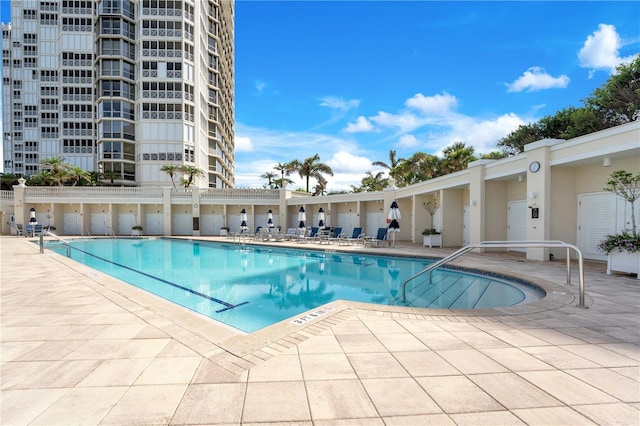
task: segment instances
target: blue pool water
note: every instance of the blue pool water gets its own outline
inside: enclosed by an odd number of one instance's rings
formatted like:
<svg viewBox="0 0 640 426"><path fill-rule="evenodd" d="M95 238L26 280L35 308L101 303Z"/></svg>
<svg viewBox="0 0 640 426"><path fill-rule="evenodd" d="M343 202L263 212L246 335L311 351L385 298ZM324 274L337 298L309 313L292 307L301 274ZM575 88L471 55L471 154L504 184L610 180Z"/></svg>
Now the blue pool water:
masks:
<svg viewBox="0 0 640 426"><path fill-rule="evenodd" d="M402 281L428 266L429 260L414 258L375 256L362 254L293 249L281 247L231 244L177 239L160 238L156 239L81 239L71 241L71 258L77 261L192 310L246 332L251 332L289 318L298 322L305 318L303 313L338 299L388 305L456 309L470 309L512 306L532 297L540 299L541 294L526 287L513 286L496 277L439 269L433 272L431 283L426 282L426 275L407 286L407 302L402 302ZM46 246L65 255L66 249L59 244L51 243Z"/></svg>

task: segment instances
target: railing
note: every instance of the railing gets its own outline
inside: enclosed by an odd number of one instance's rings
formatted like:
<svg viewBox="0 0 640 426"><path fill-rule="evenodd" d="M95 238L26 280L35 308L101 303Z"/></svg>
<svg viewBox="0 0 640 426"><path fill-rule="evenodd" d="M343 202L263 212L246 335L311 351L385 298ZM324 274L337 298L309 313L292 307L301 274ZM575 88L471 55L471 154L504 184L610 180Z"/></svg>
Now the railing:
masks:
<svg viewBox="0 0 640 426"><path fill-rule="evenodd" d="M236 189L214 188L206 188L200 190L200 196L202 199L209 198L224 198L229 199L233 198L238 199L279 199L280 192L276 189L258 189L244 188Z"/></svg>
<svg viewBox="0 0 640 426"><path fill-rule="evenodd" d="M140 198L162 198L162 188L158 187L132 187L128 188L118 187L108 187L27 187L25 190L25 197L45 197L49 198L56 197L113 197Z"/></svg>
<svg viewBox="0 0 640 426"><path fill-rule="evenodd" d="M0 199L3 200L13 200L14 198L14 193L13 191L3 190L1 191L0 192Z"/></svg>
<svg viewBox="0 0 640 426"><path fill-rule="evenodd" d="M577 253L579 273L579 302L578 307L586 308L585 304L584 281L584 261L582 253L578 247L561 241L540 241L532 240L530 241L486 241L476 244L470 244L462 248L448 256L429 265L424 269L405 280L402 285L402 292L403 302L406 302L406 285L411 281L425 273L429 273L429 283L431 283L431 272L435 269L477 248L566 248L567 252L567 285L571 285L571 261L570 250L574 250Z"/></svg>
<svg viewBox="0 0 640 426"><path fill-rule="evenodd" d="M39 238L40 252L42 255L44 252L44 236L45 234L49 236L53 237L63 243L66 247L66 253L67 257L71 257L70 249L71 251L70 243L66 240L65 240L53 233L49 231L43 230L40 234Z"/></svg>

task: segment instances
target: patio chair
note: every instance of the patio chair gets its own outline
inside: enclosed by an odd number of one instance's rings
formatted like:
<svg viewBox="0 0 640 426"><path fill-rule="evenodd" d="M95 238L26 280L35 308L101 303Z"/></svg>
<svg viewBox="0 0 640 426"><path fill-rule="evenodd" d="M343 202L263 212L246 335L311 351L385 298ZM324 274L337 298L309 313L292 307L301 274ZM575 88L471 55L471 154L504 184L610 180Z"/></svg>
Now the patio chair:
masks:
<svg viewBox="0 0 640 426"><path fill-rule="evenodd" d="M376 247L380 247L380 244L386 244L390 246L390 241L387 239L388 235L388 227L382 227L378 229L377 234L375 238L367 239L364 240L365 246L368 244Z"/></svg>
<svg viewBox="0 0 640 426"><path fill-rule="evenodd" d="M259 227L256 232L255 237L256 240L267 241L269 240L271 236L269 231L268 229L263 227Z"/></svg>
<svg viewBox="0 0 640 426"><path fill-rule="evenodd" d="M297 239L299 235L299 232L297 228L288 228L286 232L287 233L282 234L285 238L290 240Z"/></svg>
<svg viewBox="0 0 640 426"><path fill-rule="evenodd" d="M344 235L342 233L342 227L335 227L330 237L328 242L330 243L335 242L339 242L341 238L344 238Z"/></svg>
<svg viewBox="0 0 640 426"><path fill-rule="evenodd" d="M22 236L24 233L24 229L22 224L16 224L15 226L16 236Z"/></svg>
<svg viewBox="0 0 640 426"><path fill-rule="evenodd" d="M35 225L31 224L27 224L25 227L25 237L34 237Z"/></svg>
<svg viewBox="0 0 640 426"><path fill-rule="evenodd" d="M338 241L338 244L350 245L358 242L362 242L364 237L362 234L362 227L355 227L352 232L351 236L346 236Z"/></svg>

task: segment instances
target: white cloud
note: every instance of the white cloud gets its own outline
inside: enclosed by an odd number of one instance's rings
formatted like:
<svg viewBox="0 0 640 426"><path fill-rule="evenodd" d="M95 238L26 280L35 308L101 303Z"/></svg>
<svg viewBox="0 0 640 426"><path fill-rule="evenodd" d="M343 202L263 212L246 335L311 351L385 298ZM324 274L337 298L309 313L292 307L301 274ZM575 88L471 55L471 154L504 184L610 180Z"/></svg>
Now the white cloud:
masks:
<svg viewBox="0 0 640 426"><path fill-rule="evenodd" d="M588 36L583 46L578 53L581 67L589 69L589 75L592 76L596 71L601 70L607 71L612 74L618 65L632 60L633 56L623 58L619 56L619 51L622 46L622 42L616 30L615 26L607 24L599 24L598 29Z"/></svg>
<svg viewBox="0 0 640 426"><path fill-rule="evenodd" d="M498 140L515 130L519 126L525 124L524 120L515 114L510 113L491 119L479 120L472 117L460 116L447 127L443 129L438 133L432 132L420 136L420 140L426 140L423 149L427 149L430 154L442 155L443 148L456 142L462 142L475 148L477 154L487 153L496 150L496 144Z"/></svg>
<svg viewBox="0 0 640 426"><path fill-rule="evenodd" d="M344 130L345 132L350 133L364 132L368 132L373 130L373 125L363 116L359 116L355 123L348 123L347 127Z"/></svg>
<svg viewBox="0 0 640 426"><path fill-rule="evenodd" d="M238 152L250 152L254 150L253 144L251 140L251 138L247 137L236 136L235 141L235 151Z"/></svg>
<svg viewBox="0 0 640 426"><path fill-rule="evenodd" d="M413 135L407 134L400 136L398 143L399 146L403 148L414 148L419 146L419 142L417 138Z"/></svg>
<svg viewBox="0 0 640 426"><path fill-rule="evenodd" d="M354 108L358 107L360 103L360 100L354 99L346 101L342 98L329 96L322 98L320 105L323 106L342 111L347 111Z"/></svg>
<svg viewBox="0 0 640 426"><path fill-rule="evenodd" d="M568 76L562 75L558 77L554 77L549 74L541 67L532 67L525 71L520 77L510 84L506 84L509 92L518 92L525 91L529 92L553 88L564 88L568 86L570 80Z"/></svg>
<svg viewBox="0 0 640 426"><path fill-rule="evenodd" d="M458 105L456 97L451 95L444 91L443 94L437 94L433 96L426 97L421 93L416 94L411 98L407 100L405 104L409 107L417 109L425 114L436 114L440 115L456 109Z"/></svg>
<svg viewBox="0 0 640 426"><path fill-rule="evenodd" d="M405 112L398 114L393 114L382 111L380 111L376 116L370 117L370 120L381 126L388 127L398 127L402 133L410 132L424 125L424 118L419 117L409 112Z"/></svg>
<svg viewBox="0 0 640 426"><path fill-rule="evenodd" d="M433 96L425 96L419 93L410 98L405 101L405 105L409 108L397 114L393 114L381 111L375 116L368 118L372 121L381 126L388 127L398 127L401 133L408 133L429 124L436 125L446 125L448 121L452 119L457 115L454 111L457 107L458 103L457 99L453 96L445 92L442 94L437 94Z"/></svg>
<svg viewBox="0 0 640 426"><path fill-rule="evenodd" d="M266 86L266 83L262 81L255 81L254 83L256 90L260 93L262 93Z"/></svg>
<svg viewBox="0 0 640 426"><path fill-rule="evenodd" d="M326 161L327 165L329 165L335 173L350 172L358 171L363 173L372 168L372 162L369 158L355 155L345 150L341 150L334 153L330 160Z"/></svg>

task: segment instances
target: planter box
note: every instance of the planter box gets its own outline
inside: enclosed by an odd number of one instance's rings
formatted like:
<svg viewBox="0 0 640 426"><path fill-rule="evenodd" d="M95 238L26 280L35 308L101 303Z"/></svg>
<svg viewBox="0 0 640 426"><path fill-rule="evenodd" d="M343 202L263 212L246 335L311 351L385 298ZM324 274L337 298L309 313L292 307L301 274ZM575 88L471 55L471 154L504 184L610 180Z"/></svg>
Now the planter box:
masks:
<svg viewBox="0 0 640 426"><path fill-rule="evenodd" d="M131 235L134 236L140 236L142 235L142 231L140 230L132 230L132 231Z"/></svg>
<svg viewBox="0 0 640 426"><path fill-rule="evenodd" d="M613 252L608 255L607 268L606 274L611 275L613 271L623 272L635 274L639 274L637 279L640 279L640 252L633 253L617 252Z"/></svg>
<svg viewBox="0 0 640 426"><path fill-rule="evenodd" d="M423 236L423 246L426 247L430 247L430 248L434 246L438 247L442 247L442 234L432 234L434 235Z"/></svg>
<svg viewBox="0 0 640 426"><path fill-rule="evenodd" d="M220 236L227 236L228 232L226 229L221 229L220 232Z"/></svg>

